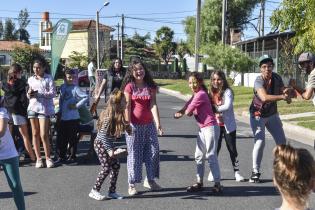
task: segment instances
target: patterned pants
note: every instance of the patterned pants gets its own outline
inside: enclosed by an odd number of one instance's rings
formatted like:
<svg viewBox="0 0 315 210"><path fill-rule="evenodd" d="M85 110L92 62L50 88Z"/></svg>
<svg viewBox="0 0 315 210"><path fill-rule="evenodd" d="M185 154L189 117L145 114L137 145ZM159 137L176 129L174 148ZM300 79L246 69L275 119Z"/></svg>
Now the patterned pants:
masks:
<svg viewBox="0 0 315 210"><path fill-rule="evenodd" d="M97 153L101 166L101 170L98 175L96 182L93 188L95 190L100 191L102 185L106 177L110 174L110 183L109 192L111 193L116 191L116 184L119 172L120 166L119 160L115 158L110 158L104 147L103 143L99 140L95 138L94 147L96 153Z"/></svg>
<svg viewBox="0 0 315 210"><path fill-rule="evenodd" d="M128 150L127 162L128 176L128 183L130 184L141 183L142 179L142 166L143 162L145 163L147 175L148 180L154 180L154 178L159 178L159 168L160 170L159 163L160 162L159 155L159 146L156 127L154 123L143 125L133 125L133 130L131 135L126 134L126 139Z"/></svg>

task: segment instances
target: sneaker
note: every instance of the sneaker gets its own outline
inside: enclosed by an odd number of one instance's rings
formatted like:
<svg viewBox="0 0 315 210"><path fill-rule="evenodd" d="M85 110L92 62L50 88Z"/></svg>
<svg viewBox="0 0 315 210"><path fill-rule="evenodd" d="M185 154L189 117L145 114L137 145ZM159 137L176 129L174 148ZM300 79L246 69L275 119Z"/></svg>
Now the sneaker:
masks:
<svg viewBox="0 0 315 210"><path fill-rule="evenodd" d="M208 177L208 181L210 182L214 182L214 178L211 171L210 170Z"/></svg>
<svg viewBox="0 0 315 210"><path fill-rule="evenodd" d="M244 182L245 180L243 176L238 172L240 171L235 171L235 178L236 182Z"/></svg>
<svg viewBox="0 0 315 210"><path fill-rule="evenodd" d="M204 190L203 185L203 183L196 183L191 186L187 187L187 192L199 192Z"/></svg>
<svg viewBox="0 0 315 210"><path fill-rule="evenodd" d="M143 186L146 188L147 188L152 191L157 191L162 189L163 188L154 181L155 180L149 181L147 180L149 179L145 179L144 182Z"/></svg>
<svg viewBox="0 0 315 210"><path fill-rule="evenodd" d="M258 172L256 173L257 172L252 172L252 174L249 180L250 183L259 183L260 181L260 175L262 175Z"/></svg>
<svg viewBox="0 0 315 210"><path fill-rule="evenodd" d="M134 185L129 185L128 192L129 195L132 196L137 194L138 193L137 190L136 190Z"/></svg>
<svg viewBox="0 0 315 210"><path fill-rule="evenodd" d="M100 192L99 192L95 190L93 188L89 194L89 197L94 198L92 199L99 200L100 201L105 199L107 197L102 195L101 196Z"/></svg>
<svg viewBox="0 0 315 210"><path fill-rule="evenodd" d="M53 161L51 160L53 159L46 159L46 164L47 168L53 168L55 166Z"/></svg>
<svg viewBox="0 0 315 210"><path fill-rule="evenodd" d="M212 190L213 193L218 194L216 193L221 193L223 191L223 187L220 183L216 183L213 187Z"/></svg>
<svg viewBox="0 0 315 210"><path fill-rule="evenodd" d="M38 168L43 168L44 167L42 159L38 159L36 162L35 167Z"/></svg>
<svg viewBox="0 0 315 210"><path fill-rule="evenodd" d="M108 197L114 199L123 199L123 196L115 192L111 192L113 193L108 193Z"/></svg>

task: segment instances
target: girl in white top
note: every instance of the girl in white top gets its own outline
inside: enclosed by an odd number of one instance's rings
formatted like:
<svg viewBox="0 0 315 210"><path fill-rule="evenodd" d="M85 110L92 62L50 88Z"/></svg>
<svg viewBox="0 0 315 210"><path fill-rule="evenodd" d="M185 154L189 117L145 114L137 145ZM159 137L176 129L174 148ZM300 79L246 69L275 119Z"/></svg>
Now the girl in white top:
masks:
<svg viewBox="0 0 315 210"><path fill-rule="evenodd" d="M52 76L44 72L45 64L44 66L44 61L39 60L35 60L33 67L34 75L28 79L29 91L28 89L27 95L30 100L28 108L28 118L30 119L32 130L32 135L33 143L37 161L35 167L40 168L44 167L40 152L40 140L43 144L44 150L45 151L46 163L47 168L51 168L55 166L50 156L49 131L50 116L54 114L54 108L53 99L56 93L55 89L55 85Z"/></svg>
<svg viewBox="0 0 315 210"><path fill-rule="evenodd" d="M13 140L8 128L9 115L6 109L0 106L0 166L2 166L6 176L9 185L13 193L14 201L18 210L24 210L25 208L24 194L21 183L20 179L19 170L19 163L18 154L15 147Z"/></svg>
<svg viewBox="0 0 315 210"><path fill-rule="evenodd" d="M235 180L239 182L244 181L244 177L240 174L239 169L239 162L237 158L238 155L236 145L236 123L234 113L233 103L234 97L233 92L230 88L227 80L225 75L223 71L214 71L211 75L211 83L209 89L209 94L211 97L211 103L214 108L218 125L220 126L220 134L218 142L217 151L217 155L218 155L221 147L223 136L225 140L227 148L229 152L230 157L234 171ZM210 171L208 178L209 181L213 181L213 177Z"/></svg>

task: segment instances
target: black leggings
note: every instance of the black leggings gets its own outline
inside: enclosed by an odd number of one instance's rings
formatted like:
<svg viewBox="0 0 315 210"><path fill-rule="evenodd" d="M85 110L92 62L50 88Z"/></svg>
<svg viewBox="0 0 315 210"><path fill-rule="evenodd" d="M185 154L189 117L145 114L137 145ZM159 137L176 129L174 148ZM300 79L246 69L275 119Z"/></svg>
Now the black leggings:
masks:
<svg viewBox="0 0 315 210"><path fill-rule="evenodd" d="M237 157L238 155L236 145L236 130L232 132L228 133L227 133L225 128L224 126L220 126L220 134L218 142L217 151L217 155L219 155L219 152L221 148L222 140L223 136L224 136L227 148L229 152L231 161L234 169L234 171L239 171L239 163Z"/></svg>
<svg viewBox="0 0 315 210"><path fill-rule="evenodd" d="M116 184L118 177L120 166L119 160L118 159L109 157L108 153L107 153L103 144L100 140L96 138L94 142L94 146L95 152L96 152L100 162L101 166L101 170L99 173L94 186L93 189L99 191L100 191L102 185L106 177L110 174L110 183L109 192L112 193L116 191Z"/></svg>

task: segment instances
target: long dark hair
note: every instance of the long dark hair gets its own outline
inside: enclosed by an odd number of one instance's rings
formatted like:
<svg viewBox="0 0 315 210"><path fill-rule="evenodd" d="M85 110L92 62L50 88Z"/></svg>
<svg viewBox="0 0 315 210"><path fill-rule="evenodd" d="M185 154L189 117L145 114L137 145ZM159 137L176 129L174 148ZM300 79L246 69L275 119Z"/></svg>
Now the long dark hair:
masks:
<svg viewBox="0 0 315 210"><path fill-rule="evenodd" d="M116 61L118 60L119 61L121 66L120 69L121 70L125 68L122 66L122 60L120 58L116 58L114 59L113 59L110 66L108 70L110 71L114 71L115 69L115 67L114 66Z"/></svg>
<svg viewBox="0 0 315 210"><path fill-rule="evenodd" d="M230 89L231 90L233 95L234 95L233 91L230 87L227 80L224 72L219 70L216 70L212 72L210 78L209 93L210 97L213 97L214 92L218 92L219 96L222 98L224 94L224 92L228 89ZM221 80L222 78L223 83L222 87L216 88L214 88L212 84L212 80L214 77L214 75L217 75Z"/></svg>
<svg viewBox="0 0 315 210"><path fill-rule="evenodd" d="M143 79L146 84L147 85L152 88L156 88L157 86L152 77L150 73L147 69L145 65L142 61L142 60L138 58L133 58L130 63L124 79L122 85L121 89L124 90L125 87L128 83L136 81L135 80L133 76L133 72L135 68L135 65L140 64L143 68L145 72L145 74L144 79Z"/></svg>
<svg viewBox="0 0 315 210"><path fill-rule="evenodd" d="M44 69L44 73L49 74L50 74L50 68L48 62L47 63L46 59L42 58L37 58L33 61L33 65L36 63L40 64L40 66Z"/></svg>
<svg viewBox="0 0 315 210"><path fill-rule="evenodd" d="M191 72L189 75L189 77L194 77L198 82L202 90L203 89L208 95L208 91L206 86L205 86L203 78L201 74L197 72Z"/></svg>

